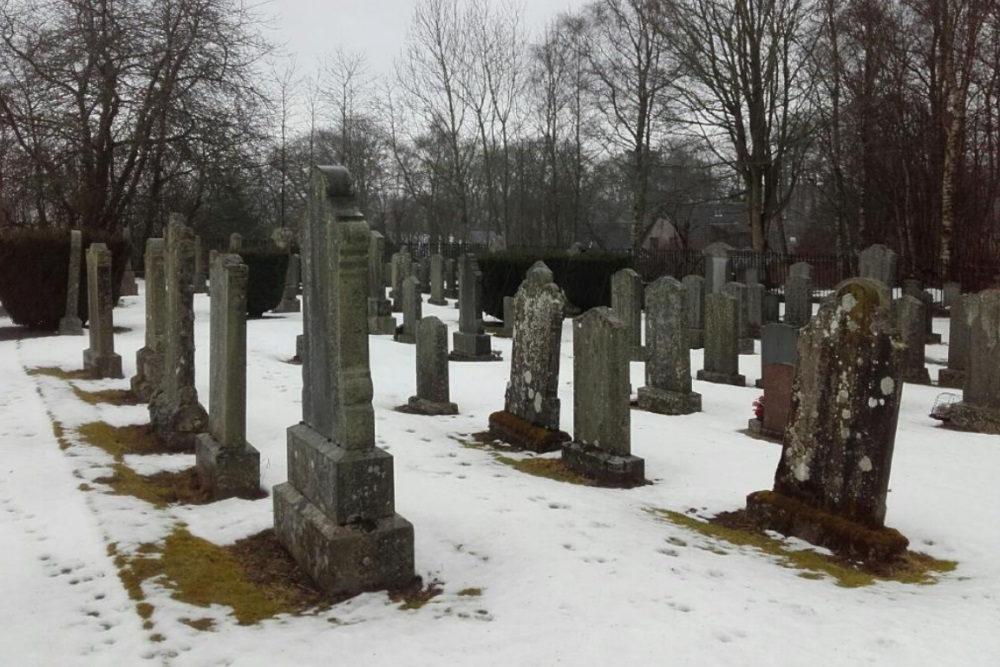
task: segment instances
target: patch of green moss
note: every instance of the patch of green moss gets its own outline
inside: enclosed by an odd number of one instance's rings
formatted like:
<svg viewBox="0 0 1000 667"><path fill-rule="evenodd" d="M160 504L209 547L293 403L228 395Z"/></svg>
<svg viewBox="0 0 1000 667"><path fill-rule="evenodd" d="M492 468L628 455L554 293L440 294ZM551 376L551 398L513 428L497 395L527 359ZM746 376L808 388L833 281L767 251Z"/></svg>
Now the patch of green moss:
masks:
<svg viewBox="0 0 1000 667"><path fill-rule="evenodd" d="M494 459L501 463L512 467L520 472L561 482L587 486L595 486L595 481L577 474L567 469L560 458L533 458L517 459L494 453Z"/></svg>
<svg viewBox="0 0 1000 667"><path fill-rule="evenodd" d="M149 636L149 640L154 643L160 643L165 641L165 637L159 633L154 633Z"/></svg>
<svg viewBox="0 0 1000 667"><path fill-rule="evenodd" d="M83 369L68 371L58 367L52 366L50 367L34 367L26 369L26 374L30 376L41 376L52 377L64 380L71 380L92 379L91 373Z"/></svg>
<svg viewBox="0 0 1000 667"><path fill-rule="evenodd" d="M213 619L205 617L207 618L192 619L184 618L180 619L181 623L200 631L209 631L213 630L215 623Z"/></svg>
<svg viewBox="0 0 1000 667"><path fill-rule="evenodd" d="M123 461L126 454L142 454L161 453L165 451L150 425L132 425L117 427L111 426L103 422L92 422L79 426L76 430L79 435L86 443L102 449L112 455L116 461Z"/></svg>
<svg viewBox="0 0 1000 667"><path fill-rule="evenodd" d="M686 514L652 507L649 511L658 517L716 542L711 551L726 549L720 542L739 547L750 547L774 557L781 566L803 571L798 575L807 579L832 578L838 586L850 588L870 585L880 581L892 581L909 584L935 584L938 580L935 575L952 571L957 567L957 562L937 560L923 553L908 552L890 567L878 572L865 571L856 563L846 561L810 550L792 549L784 542L774 538L761 531L739 529L701 520Z"/></svg>
<svg viewBox="0 0 1000 667"><path fill-rule="evenodd" d="M69 448L70 444L65 435L65 429L60 421L52 419L53 432L61 450L65 450ZM51 412L50 417L51 419Z"/></svg>
<svg viewBox="0 0 1000 667"><path fill-rule="evenodd" d="M390 594L390 600L401 603L398 609L405 610L414 610L422 608L434 598L440 595L443 590L441 583L436 580L432 581L425 587L421 587L418 580L417 585L405 590L394 592Z"/></svg>
<svg viewBox="0 0 1000 667"><path fill-rule="evenodd" d="M203 486L195 467L177 472L163 472L148 476L140 475L123 463L115 463L112 476L97 478L95 482L105 484L111 487L114 494L132 496L149 503L159 509L171 504L204 504L211 500L209 493Z"/></svg>
<svg viewBox="0 0 1000 667"><path fill-rule="evenodd" d="M482 596L482 589L477 587L473 588L466 588L458 591L457 596Z"/></svg>
<svg viewBox="0 0 1000 667"><path fill-rule="evenodd" d="M83 491L89 491L93 490L93 487L86 483L82 483L78 486L78 490Z"/></svg>
<svg viewBox="0 0 1000 667"><path fill-rule="evenodd" d="M76 385L71 383L72 390L79 399L91 405L104 404L109 404L117 406L132 406L141 404L143 402L130 390L113 389L96 391L88 391L80 388Z"/></svg>

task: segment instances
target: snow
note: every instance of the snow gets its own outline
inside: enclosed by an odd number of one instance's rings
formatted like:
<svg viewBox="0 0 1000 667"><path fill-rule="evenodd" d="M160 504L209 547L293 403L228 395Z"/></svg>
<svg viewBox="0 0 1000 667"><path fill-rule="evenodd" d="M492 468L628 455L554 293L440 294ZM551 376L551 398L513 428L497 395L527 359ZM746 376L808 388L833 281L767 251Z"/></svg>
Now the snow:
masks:
<svg viewBox="0 0 1000 667"><path fill-rule="evenodd" d="M368 593L312 615L273 618L252 626L239 626L225 607L196 608L170 598L168 591L148 580L143 590L155 610L146 630L117 575L109 545L126 554L143 542L161 540L182 522L195 535L224 545L272 526L271 499L156 508L134 498L111 495L95 480L110 473L113 458L77 440L73 428L96 419L119 425L147 423L145 407L91 406L78 399L65 379L25 374L32 367L81 368L85 337L17 338L4 318L0 324L0 665L167 665L172 666L381 665L828 665L1000 665L1000 494L996 490L1000 448L997 437L942 431L927 415L940 389L906 384L899 420L887 521L910 539L910 547L960 564L931 587L887 582L848 590L827 579L809 580L757 550L717 542L657 518L654 508L708 515L744 507L746 493L771 487L780 447L742 434L760 390L696 382L705 411L679 418L632 411L632 453L644 457L651 485L626 491L582 487L525 475L462 443L486 426L489 413L501 408L509 371L510 340L494 338L504 363L451 363L451 391L461 415L429 417L394 412L415 392L414 347L370 337L377 440L395 458L396 510L415 525L417 571L426 581L440 580L444 592L420 609L402 610L383 593ZM300 313L250 321L248 339L248 439L260 452L264 488L286 481L285 430L301 418L301 367L287 363L302 325ZM130 330L115 337L127 378L133 374L135 352L143 343L144 304L141 297L124 297L114 323ZM196 295L199 395L208 402L208 298ZM565 323L561 377L562 427L572 432L572 326ZM126 456L125 463L142 474L190 467L194 455ZM435 315L455 330L458 310L424 304L424 315ZM739 364L750 385L759 375L759 355L746 355ZM82 389L127 388L126 380L72 381ZM180 622L182 618L215 618L213 631L199 631ZM932 378L946 355L945 346L928 346ZM60 450L51 421L60 422L70 447ZM642 364L631 364L633 391L644 383ZM692 351L692 367L701 368L702 351ZM947 321L939 318L934 328L947 335ZM482 595L458 595L469 588L481 589Z"/></svg>

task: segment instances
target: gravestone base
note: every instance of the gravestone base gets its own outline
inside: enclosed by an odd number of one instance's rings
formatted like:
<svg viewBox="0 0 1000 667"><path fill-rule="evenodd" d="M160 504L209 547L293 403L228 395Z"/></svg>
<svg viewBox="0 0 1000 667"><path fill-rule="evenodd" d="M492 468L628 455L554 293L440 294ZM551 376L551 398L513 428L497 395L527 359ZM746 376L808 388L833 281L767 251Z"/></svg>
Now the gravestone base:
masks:
<svg viewBox="0 0 1000 667"><path fill-rule="evenodd" d="M940 418L944 426L955 430L988 434L1000 434L1000 411L964 402L959 402L948 405Z"/></svg>
<svg viewBox="0 0 1000 667"><path fill-rule="evenodd" d="M919 384L930 385L931 381L927 367L922 367L918 369L903 369L901 379L905 382L913 384Z"/></svg>
<svg viewBox="0 0 1000 667"><path fill-rule="evenodd" d="M939 370L938 381L938 386L960 389L964 389L966 373L963 371L944 368Z"/></svg>
<svg viewBox="0 0 1000 667"><path fill-rule="evenodd" d="M123 378L122 361L120 354L100 355L88 348L83 351L83 362L84 370L88 372L95 378Z"/></svg>
<svg viewBox="0 0 1000 667"><path fill-rule="evenodd" d="M460 332L454 332L452 350L448 358L453 361L501 361L500 352L493 351L491 347L491 336L484 334L471 334Z"/></svg>
<svg viewBox="0 0 1000 667"><path fill-rule="evenodd" d="M283 483L273 488L275 536L319 588L330 595L349 595L367 591L405 588L415 581L413 525L398 514L375 520L364 520L341 524L333 520L289 483Z"/></svg>
<svg viewBox="0 0 1000 667"><path fill-rule="evenodd" d="M942 344L942 338L940 333L925 333L925 344Z"/></svg>
<svg viewBox="0 0 1000 667"><path fill-rule="evenodd" d="M396 332L397 324L395 317L388 315L370 316L368 319L368 333L371 335L392 335Z"/></svg>
<svg viewBox="0 0 1000 667"><path fill-rule="evenodd" d="M187 403L176 406L167 403L165 393L159 390L151 397L148 407L151 425L166 449L172 452L194 452L197 436L208 430L208 415L199 402Z"/></svg>
<svg viewBox="0 0 1000 667"><path fill-rule="evenodd" d="M731 374L702 370L697 371L696 379L703 381L711 382L721 384L727 384L737 386L746 386L746 380L744 375L740 374Z"/></svg>
<svg viewBox="0 0 1000 667"><path fill-rule="evenodd" d="M638 398L638 407L643 410L666 415L684 415L702 411L702 398L699 393L693 392L686 394L649 387L640 387L637 392Z"/></svg>
<svg viewBox="0 0 1000 667"><path fill-rule="evenodd" d="M747 432L753 437L760 439L768 440L782 445L783 439L783 433L766 428L763 421L752 417L748 422Z"/></svg>
<svg viewBox="0 0 1000 667"><path fill-rule="evenodd" d="M132 392L144 402L148 403L154 392L161 384L163 375L163 355L147 347L142 347L136 353L136 375L131 378L130 383Z"/></svg>
<svg viewBox="0 0 1000 667"><path fill-rule="evenodd" d="M491 437L506 443L515 449L543 453L557 451L572 438L563 431L549 429L532 423L515 414L505 411L498 411L491 414L489 418L489 433Z"/></svg>
<svg viewBox="0 0 1000 667"><path fill-rule="evenodd" d="M210 433L201 433L196 440L196 470L216 501L231 497L252 498L258 496L260 489L260 454L252 445L245 443L243 447L224 447L212 437Z"/></svg>
<svg viewBox="0 0 1000 667"><path fill-rule="evenodd" d="M704 349L704 329L692 329L690 328L687 330L688 334L688 339L689 349Z"/></svg>
<svg viewBox="0 0 1000 667"><path fill-rule="evenodd" d="M891 561L905 553L909 543L906 537L894 529L886 527L874 528L857 523L849 519L814 507L798 500L773 491L759 491L747 495L747 517L758 526L802 539L814 545L826 547L839 556L868 563L882 563Z"/></svg>
<svg viewBox="0 0 1000 667"><path fill-rule="evenodd" d="M411 396L406 406L400 406L404 412L431 416L452 415L458 414L458 408L456 403L452 402L445 403L432 401L416 396Z"/></svg>
<svg viewBox="0 0 1000 667"><path fill-rule="evenodd" d="M432 298L428 299L427 303L432 305L441 306L447 306L449 302L445 299L440 299L440 300Z"/></svg>
<svg viewBox="0 0 1000 667"><path fill-rule="evenodd" d="M644 470L644 459L631 455L624 456L612 454L596 447L576 442L570 442L563 446L562 461L568 470L593 480L602 486L618 488L631 488L645 483Z"/></svg>
<svg viewBox="0 0 1000 667"><path fill-rule="evenodd" d="M120 286L119 295L122 296L138 296L139 293L138 288L134 274L130 271L126 271L123 275Z"/></svg>
<svg viewBox="0 0 1000 667"><path fill-rule="evenodd" d="M754 383L754 387L761 389L763 389L764 385L763 384L763 378L757 378Z"/></svg>
<svg viewBox="0 0 1000 667"><path fill-rule="evenodd" d="M294 313L301 312L301 304L297 296L293 296L289 297L284 297L277 307L276 307L271 311L275 313Z"/></svg>
<svg viewBox="0 0 1000 667"><path fill-rule="evenodd" d="M416 333L406 333L401 325L394 330L393 337L394 341L406 344L416 344Z"/></svg>
<svg viewBox="0 0 1000 667"><path fill-rule="evenodd" d="M304 334L300 334L296 336L295 355L292 361L303 362L305 357L305 339Z"/></svg>
<svg viewBox="0 0 1000 667"><path fill-rule="evenodd" d="M743 338L738 340L738 354L745 355L755 354L754 338Z"/></svg>
<svg viewBox="0 0 1000 667"><path fill-rule="evenodd" d="M72 316L68 317L62 317L59 322L59 326L58 331L59 335L83 335L83 327L81 319L76 316Z"/></svg>
<svg viewBox="0 0 1000 667"><path fill-rule="evenodd" d="M458 289L445 289L444 293L445 299L458 299Z"/></svg>

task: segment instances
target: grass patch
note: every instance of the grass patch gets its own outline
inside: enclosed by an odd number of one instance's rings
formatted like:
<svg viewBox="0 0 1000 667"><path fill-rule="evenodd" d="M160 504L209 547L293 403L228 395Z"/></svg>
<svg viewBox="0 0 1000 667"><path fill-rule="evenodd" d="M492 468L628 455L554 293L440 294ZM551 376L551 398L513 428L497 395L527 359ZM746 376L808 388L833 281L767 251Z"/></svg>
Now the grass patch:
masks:
<svg viewBox="0 0 1000 667"><path fill-rule="evenodd" d="M207 617L198 619L180 618L179 622L200 631L210 631L214 628L215 622L213 619Z"/></svg>
<svg viewBox="0 0 1000 667"><path fill-rule="evenodd" d="M113 475L94 479L96 483L106 484L111 487L114 494L132 496L161 508L171 504L205 504L213 500L194 467L178 472L162 472L147 476L140 475L121 462L113 465Z"/></svg>
<svg viewBox="0 0 1000 667"><path fill-rule="evenodd" d="M170 453L163 446L150 425L131 425L119 427L114 427L102 422L91 422L77 427L77 432L86 443L99 448L112 455L115 461L122 462L125 454L137 454Z"/></svg>
<svg viewBox="0 0 1000 667"><path fill-rule="evenodd" d="M65 429L60 421L51 418L51 414L49 412L54 435L59 445L60 449L64 451L69 448L71 443L68 440L65 435Z"/></svg>
<svg viewBox="0 0 1000 667"><path fill-rule="evenodd" d="M520 472L561 482L586 486L596 486L595 481L577 474L567 469L560 458L533 458L517 459L497 453L493 453L494 459L501 463L512 467Z"/></svg>
<svg viewBox="0 0 1000 667"><path fill-rule="evenodd" d="M938 560L926 554L909 551L891 563L882 564L876 569L867 569L861 564L809 550L798 550L754 527L746 518L744 511L722 514L710 521L705 521L686 514L650 507L649 512L664 520L699 534L713 542L703 548L716 553L729 553L722 543L738 547L751 547L776 558L779 565L801 571L799 576L808 579L833 579L838 586L851 588L871 585L879 581L894 581L899 583L927 585L937 583L939 575L956 569L957 562Z"/></svg>
<svg viewBox="0 0 1000 667"><path fill-rule="evenodd" d="M466 588L458 591L457 596L473 596L477 597L482 595L482 589L477 587L475 588Z"/></svg>
<svg viewBox="0 0 1000 667"><path fill-rule="evenodd" d="M97 391L89 391L81 389L76 385L71 383L72 389L75 395L83 401L91 405L104 404L109 404L117 406L132 406L141 404L144 402L130 390L113 389Z"/></svg>
<svg viewBox="0 0 1000 667"><path fill-rule="evenodd" d="M64 380L74 380L93 379L92 375L89 371L82 369L68 371L58 367L50 366L52 367L34 367L26 369L26 374L30 376L41 376L52 377Z"/></svg>
<svg viewBox="0 0 1000 667"><path fill-rule="evenodd" d="M400 603L399 609L404 610L411 610L420 609L433 599L441 594L443 590L441 582L436 580L431 581L426 587L423 587L418 577L414 586L400 591L395 591L390 593L390 599L394 602Z"/></svg>

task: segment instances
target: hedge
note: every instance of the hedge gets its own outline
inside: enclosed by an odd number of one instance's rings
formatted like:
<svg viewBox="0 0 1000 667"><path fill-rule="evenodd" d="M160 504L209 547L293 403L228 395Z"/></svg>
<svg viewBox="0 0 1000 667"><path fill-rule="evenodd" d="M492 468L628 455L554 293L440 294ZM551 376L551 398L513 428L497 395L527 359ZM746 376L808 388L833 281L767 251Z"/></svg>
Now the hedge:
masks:
<svg viewBox="0 0 1000 667"><path fill-rule="evenodd" d="M240 249L239 254L248 268L247 301L247 317L260 317L265 312L273 309L278 306L282 299L285 283L289 257L287 250L279 250L275 248Z"/></svg>
<svg viewBox="0 0 1000 667"><path fill-rule="evenodd" d="M65 315L70 249L70 234L68 230L47 230L7 230L0 234L0 300L15 324L41 330L57 330L61 318ZM114 303L118 301L121 281L127 261L128 244L122 237L84 230L82 234L82 248L78 313L84 323L88 318L86 250L92 242L104 242L112 253L112 282Z"/></svg>

